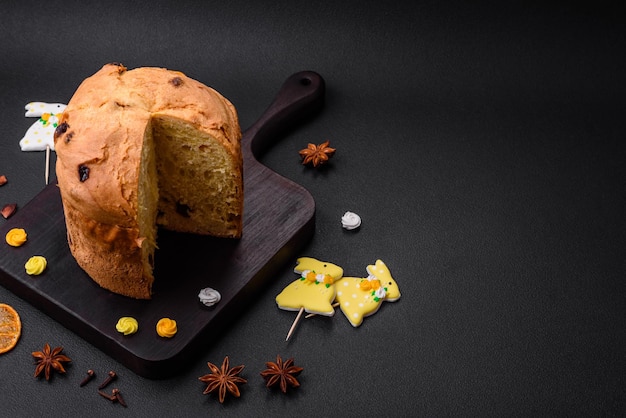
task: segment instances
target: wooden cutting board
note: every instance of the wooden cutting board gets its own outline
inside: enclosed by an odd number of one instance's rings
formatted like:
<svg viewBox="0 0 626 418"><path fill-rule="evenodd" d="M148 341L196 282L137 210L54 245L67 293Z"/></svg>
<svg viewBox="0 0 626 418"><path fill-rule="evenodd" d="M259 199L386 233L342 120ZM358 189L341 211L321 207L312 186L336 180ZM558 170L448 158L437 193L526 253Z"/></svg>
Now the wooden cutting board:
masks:
<svg viewBox="0 0 626 418"><path fill-rule="evenodd" d="M154 294L152 300L135 300L109 292L96 285L75 262L67 245L65 224L58 187L54 183L48 186L0 228L2 239L11 228L24 228L28 235L28 242L19 249L0 243L0 284L41 310L139 375L149 378L164 378L175 374L219 336L219 332L244 310L247 302L269 281L277 270L295 259L314 232L315 203L308 191L264 166L255 158L282 133L303 118L311 115L323 106L325 81L315 72L300 72L289 77L268 109L243 135L242 146L244 161L244 218L243 237L239 240L212 238L159 230L159 249L156 254ZM28 276L23 265L32 255L44 255L49 262L46 271L41 276ZM159 337L155 329L156 323L163 317L174 319L178 325L178 333L171 339ZM116 331L115 326L121 316L132 316L139 321L139 330L135 335L125 336ZM210 286L221 293L222 300L214 307L205 307L198 299L199 290Z"/></svg>

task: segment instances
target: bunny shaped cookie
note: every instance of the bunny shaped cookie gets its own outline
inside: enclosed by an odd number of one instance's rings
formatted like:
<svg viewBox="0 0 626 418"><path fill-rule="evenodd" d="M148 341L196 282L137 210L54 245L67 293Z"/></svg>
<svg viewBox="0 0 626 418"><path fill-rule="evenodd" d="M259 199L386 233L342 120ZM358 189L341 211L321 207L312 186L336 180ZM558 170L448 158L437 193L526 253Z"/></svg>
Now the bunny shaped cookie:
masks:
<svg viewBox="0 0 626 418"><path fill-rule="evenodd" d="M336 265L308 257L302 257L297 259L297 264L293 272L300 274L300 278L297 279L284 288L280 294L276 296L276 303L280 309L295 311L303 310L309 313L313 313L328 316L333 316L335 311L332 304L335 299L336 291L336 287L334 283L343 276L343 269Z"/></svg>
<svg viewBox="0 0 626 418"><path fill-rule="evenodd" d="M65 108L65 104L58 103L30 102L25 107L25 117L38 117L39 119L33 123L19 143L22 151L43 151L48 147L54 151L54 132L58 123L58 118Z"/></svg>
<svg viewBox="0 0 626 418"><path fill-rule="evenodd" d="M374 314L380 307L383 301L393 302L399 299L401 295L397 284L391 275L389 270L382 260L377 260L375 264L367 266L367 271L369 275L367 278L344 277L336 281L336 289L337 287L336 299L342 311L351 324L355 327L361 325L364 317Z"/></svg>

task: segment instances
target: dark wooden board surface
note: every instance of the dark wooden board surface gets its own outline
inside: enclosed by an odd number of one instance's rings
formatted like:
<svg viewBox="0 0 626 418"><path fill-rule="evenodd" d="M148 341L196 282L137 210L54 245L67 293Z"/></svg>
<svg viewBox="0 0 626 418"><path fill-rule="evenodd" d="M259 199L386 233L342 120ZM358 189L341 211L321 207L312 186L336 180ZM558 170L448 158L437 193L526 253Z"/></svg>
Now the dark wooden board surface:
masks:
<svg viewBox="0 0 626 418"><path fill-rule="evenodd" d="M228 325L231 318L244 310L247 301L263 284L272 279L272 273L293 258L314 232L315 204L311 195L303 188L262 165L255 157L300 119L311 115L322 107L324 98L324 80L314 72L300 72L289 77L268 109L243 135L242 144L244 159L244 223L243 236L239 241L159 231L159 249L156 254L154 294L150 301L135 300L112 293L96 285L76 263L69 251L60 195L56 184L50 184L0 228L2 238L13 227L25 228L29 239L23 247L13 248L3 242L0 246L0 283L141 376L152 378L162 378L177 374L200 347L206 347L222 328ZM32 255L44 255L49 263L46 270L41 276L28 276L23 265ZM162 316L177 320L178 332L172 339L159 338L154 327ZM116 332L115 325L121 316L133 316L139 321L139 331L130 337ZM222 301L209 309L199 302L197 295L203 287L212 287L221 293Z"/></svg>

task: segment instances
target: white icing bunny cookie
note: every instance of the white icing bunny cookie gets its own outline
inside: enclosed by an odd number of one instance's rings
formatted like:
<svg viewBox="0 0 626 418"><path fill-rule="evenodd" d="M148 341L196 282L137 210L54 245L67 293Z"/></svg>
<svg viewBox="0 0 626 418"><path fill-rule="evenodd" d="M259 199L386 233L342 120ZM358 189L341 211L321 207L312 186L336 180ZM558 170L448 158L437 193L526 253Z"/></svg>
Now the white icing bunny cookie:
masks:
<svg viewBox="0 0 626 418"><path fill-rule="evenodd" d="M65 104L58 103L30 102L25 107L25 117L38 117L39 119L29 128L24 137L20 140L19 144L22 151L44 151L48 147L54 151L54 132L58 124L58 118L65 108Z"/></svg>

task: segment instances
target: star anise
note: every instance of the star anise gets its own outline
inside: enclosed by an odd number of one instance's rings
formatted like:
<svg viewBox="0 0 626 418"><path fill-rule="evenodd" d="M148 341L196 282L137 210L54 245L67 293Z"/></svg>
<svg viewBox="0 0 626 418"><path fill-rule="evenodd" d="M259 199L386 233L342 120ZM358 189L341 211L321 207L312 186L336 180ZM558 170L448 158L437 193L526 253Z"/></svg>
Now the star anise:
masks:
<svg viewBox="0 0 626 418"><path fill-rule="evenodd" d="M215 365L209 362L207 364L212 373L199 377L199 380L208 384L203 394L207 394L218 390L218 395L220 403L223 403L226 396L227 392L236 397L240 397L240 392L237 383L247 383L247 380L241 377L237 376L243 369L245 365L242 365L229 369L229 357L226 356L220 369Z"/></svg>
<svg viewBox="0 0 626 418"><path fill-rule="evenodd" d="M32 352L32 355L36 360L37 365L35 371L34 376L37 377L43 372L46 380L49 380L51 375L51 371L55 370L60 373L66 373L62 363L67 362L71 362L70 358L62 354L63 347L57 347L51 350L50 344L46 343L42 351Z"/></svg>
<svg viewBox="0 0 626 418"><path fill-rule="evenodd" d="M303 371L303 367L294 366L294 359L291 358L284 362L281 357L277 355L276 363L272 362L266 362L267 369L261 372L261 376L266 379L267 383L267 387L275 386L278 382L283 393L287 393L288 384L295 388L301 386L296 377Z"/></svg>
<svg viewBox="0 0 626 418"><path fill-rule="evenodd" d="M315 168L319 165L324 164L334 155L336 149L329 147L329 140L319 145L317 145L310 143L308 144L307 148L303 149L298 152L303 159L302 164L306 165L311 163Z"/></svg>

